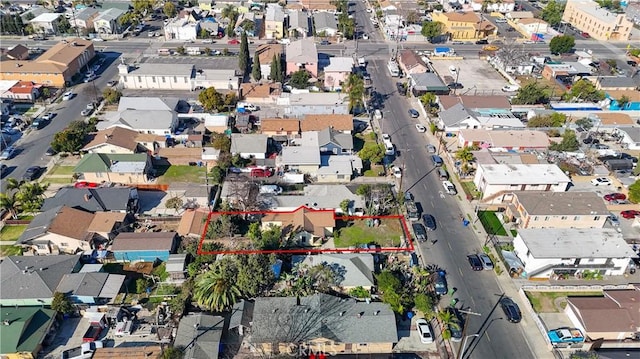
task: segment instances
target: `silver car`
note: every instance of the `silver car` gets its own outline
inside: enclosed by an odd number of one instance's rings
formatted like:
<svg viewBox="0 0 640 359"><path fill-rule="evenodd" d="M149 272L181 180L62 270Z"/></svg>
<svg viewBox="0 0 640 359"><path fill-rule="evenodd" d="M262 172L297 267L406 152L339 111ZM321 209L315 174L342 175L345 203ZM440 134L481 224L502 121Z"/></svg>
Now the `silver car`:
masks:
<svg viewBox="0 0 640 359"><path fill-rule="evenodd" d="M491 259L488 255L483 253L478 255L482 264L484 270L492 270L494 267L494 265Z"/></svg>

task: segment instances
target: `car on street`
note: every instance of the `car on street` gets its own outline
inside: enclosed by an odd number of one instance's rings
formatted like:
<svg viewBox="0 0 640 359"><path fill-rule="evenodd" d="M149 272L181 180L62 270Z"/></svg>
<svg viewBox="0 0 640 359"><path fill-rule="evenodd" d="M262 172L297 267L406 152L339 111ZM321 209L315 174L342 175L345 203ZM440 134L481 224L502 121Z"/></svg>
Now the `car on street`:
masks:
<svg viewBox="0 0 640 359"><path fill-rule="evenodd" d="M482 263L484 271L485 270L492 270L494 267L494 265L491 259L487 254L483 253L482 253L478 255L479 258Z"/></svg>
<svg viewBox="0 0 640 359"><path fill-rule="evenodd" d="M412 108L413 109L409 109L408 112L412 119L413 118L418 118L419 116L419 112L416 110Z"/></svg>
<svg viewBox="0 0 640 359"><path fill-rule="evenodd" d="M402 177L402 170L398 167L393 167L392 171L394 176L395 177L399 179Z"/></svg>
<svg viewBox="0 0 640 359"><path fill-rule="evenodd" d="M486 39L480 39L482 40L478 40L474 43L477 45L484 45L488 44L488 40Z"/></svg>
<svg viewBox="0 0 640 359"><path fill-rule="evenodd" d="M450 89L463 89L464 87L461 83L457 82L452 82L447 85Z"/></svg>
<svg viewBox="0 0 640 359"><path fill-rule="evenodd" d="M97 77L95 74L87 76L84 78L84 82L87 83L92 81L98 78Z"/></svg>
<svg viewBox="0 0 640 359"><path fill-rule="evenodd" d="M28 181L32 181L38 178L42 171L42 168L38 166L32 166L27 169L22 178L23 180Z"/></svg>
<svg viewBox="0 0 640 359"><path fill-rule="evenodd" d="M439 271L435 274L434 285L434 292L438 295L446 295L448 292L448 287L446 279L446 275L444 271Z"/></svg>
<svg viewBox="0 0 640 359"><path fill-rule="evenodd" d="M522 320L522 315L520 310L518 306L512 299L507 297L503 297L500 302L500 304L506 316L508 321L512 323L518 323Z"/></svg>
<svg viewBox="0 0 640 359"><path fill-rule="evenodd" d="M92 112L93 111L89 109L85 109L81 111L81 116L85 116L85 117L90 115Z"/></svg>
<svg viewBox="0 0 640 359"><path fill-rule="evenodd" d="M467 256L468 260L469 263L473 271L481 271L483 270L483 266L478 255L474 254Z"/></svg>
<svg viewBox="0 0 640 359"><path fill-rule="evenodd" d="M423 224L414 222L413 224L412 222L412 228L417 241L421 243L426 242L427 238L427 233L426 229Z"/></svg>
<svg viewBox="0 0 640 359"><path fill-rule="evenodd" d="M240 42L236 39L232 39L227 42L230 45L238 45Z"/></svg>
<svg viewBox="0 0 640 359"><path fill-rule="evenodd" d="M10 146L6 148L5 149L0 155L0 160L8 160L14 157L17 151L17 150L14 146Z"/></svg>
<svg viewBox="0 0 640 359"><path fill-rule="evenodd" d="M611 202L611 201L620 200L626 200L627 196L621 193L611 193L609 194L604 195L604 200Z"/></svg>
<svg viewBox="0 0 640 359"><path fill-rule="evenodd" d="M68 91L64 93L62 97L63 101L67 101L73 99L71 98L75 97L75 93L72 92L72 91Z"/></svg>
<svg viewBox="0 0 640 359"><path fill-rule="evenodd" d="M428 152L431 153L435 153L436 151L436 147L434 145L430 144L429 143L426 147Z"/></svg>
<svg viewBox="0 0 640 359"><path fill-rule="evenodd" d="M365 33L366 34L362 34L362 39L367 40L369 39L369 35Z"/></svg>
<svg viewBox="0 0 640 359"><path fill-rule="evenodd" d="M460 313L457 308L451 307L447 307L445 310L450 313L453 319L447 326L449 331L451 335L451 339L450 340L454 342L458 342L462 341L463 333L464 321Z"/></svg>
<svg viewBox="0 0 640 359"><path fill-rule="evenodd" d="M640 216L640 211L638 210L626 210L621 212L621 216L626 219L633 219L638 216Z"/></svg>
<svg viewBox="0 0 640 359"><path fill-rule="evenodd" d="M428 230L432 231L436 230L437 227L435 218L433 215L429 214L424 214L423 216L423 220L424 224L427 229Z"/></svg>
<svg viewBox="0 0 640 359"><path fill-rule="evenodd" d="M416 124L415 126L417 131L421 133L425 133L426 131L426 127L421 124Z"/></svg>
<svg viewBox="0 0 640 359"><path fill-rule="evenodd" d="M390 135L385 133L383 133L382 136L382 140L385 141L390 141L391 139Z"/></svg>
<svg viewBox="0 0 640 359"><path fill-rule="evenodd" d="M421 342L425 344L429 344L434 342L433 334L430 326L426 319L422 318L420 318L416 320L416 326Z"/></svg>
<svg viewBox="0 0 640 359"><path fill-rule="evenodd" d="M517 85L507 85L502 88L503 93L504 92L513 92L518 91L520 87Z"/></svg>
<svg viewBox="0 0 640 359"><path fill-rule="evenodd" d="M591 180L591 184L595 186L606 185L611 185L612 183L610 179L606 177L598 177Z"/></svg>
<svg viewBox="0 0 640 359"><path fill-rule="evenodd" d="M46 156L52 156L58 153L51 147L48 147L48 148L45 153Z"/></svg>
<svg viewBox="0 0 640 359"><path fill-rule="evenodd" d="M607 219L611 224L611 225L616 227L620 225L620 222L619 217L612 213L611 212L607 218Z"/></svg>
<svg viewBox="0 0 640 359"><path fill-rule="evenodd" d="M48 121L52 120L55 116L55 113L51 112L47 112L49 113L46 113L40 117L43 120Z"/></svg>

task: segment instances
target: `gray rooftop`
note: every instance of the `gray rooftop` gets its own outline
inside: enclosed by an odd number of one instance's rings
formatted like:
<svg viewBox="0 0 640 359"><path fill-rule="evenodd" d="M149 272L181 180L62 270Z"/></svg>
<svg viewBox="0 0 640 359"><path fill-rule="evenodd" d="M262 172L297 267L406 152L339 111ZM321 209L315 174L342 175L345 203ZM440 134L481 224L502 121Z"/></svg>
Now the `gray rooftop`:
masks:
<svg viewBox="0 0 640 359"><path fill-rule="evenodd" d="M307 185L304 189L304 196L294 195L274 196L277 207L283 207L296 208L304 205L311 208L331 208L336 209L340 208L340 202L345 199L349 199L353 204L352 208L364 208L365 203L362 197L356 194L345 185Z"/></svg>
<svg viewBox="0 0 640 359"><path fill-rule="evenodd" d="M265 21L284 22L285 16L284 12L282 8L282 7L277 4L267 4L266 14L265 17Z"/></svg>
<svg viewBox="0 0 640 359"><path fill-rule="evenodd" d="M517 196L519 202L524 208L529 215L609 215L609 212L602 198L596 192L556 192L534 191L517 191L513 193Z"/></svg>
<svg viewBox="0 0 640 359"><path fill-rule="evenodd" d="M445 126L453 126L470 117L473 117L472 113L465 108L462 104L458 103L450 108L439 113L439 118Z"/></svg>
<svg viewBox="0 0 640 359"><path fill-rule="evenodd" d="M320 151L318 147L304 146L287 146L282 148L282 150L278 160L278 163L282 165L320 165L321 161Z"/></svg>
<svg viewBox="0 0 640 359"><path fill-rule="evenodd" d="M145 251L149 250L166 251L171 251L175 244L177 234L174 232L122 232L115 237L111 250L114 251Z"/></svg>
<svg viewBox="0 0 640 359"><path fill-rule="evenodd" d="M340 343L398 343L398 338L395 315L386 303L374 302L358 302L352 299L341 299L337 297L325 294L317 294L307 297L268 297L256 298L254 309L251 341L255 343L300 343L322 338Z"/></svg>
<svg viewBox="0 0 640 359"><path fill-rule="evenodd" d="M329 12L321 11L323 12L317 12L313 14L313 18L316 32L321 32L324 30L338 30L338 24L334 14Z"/></svg>
<svg viewBox="0 0 640 359"><path fill-rule="evenodd" d="M171 111L161 110L125 110L117 112L113 112L105 114L106 121L99 122L97 128L100 130L119 125L136 130L145 130L149 129L162 130L171 130L171 127L174 122L175 113Z"/></svg>
<svg viewBox="0 0 640 359"><path fill-rule="evenodd" d="M81 296L99 298L114 298L118 294L125 279L124 275L111 274L100 272L85 272L81 273L71 273L64 276L55 290L62 293L69 293L76 296Z"/></svg>
<svg viewBox="0 0 640 359"><path fill-rule="evenodd" d="M409 74L412 82L413 88L419 91L448 91L449 89L446 84L444 84L440 77L435 73L429 72L425 72L427 73Z"/></svg>
<svg viewBox="0 0 640 359"><path fill-rule="evenodd" d="M624 76L606 76L602 77L598 77L598 82L602 88L636 88L637 86L633 78Z"/></svg>
<svg viewBox="0 0 640 359"><path fill-rule="evenodd" d="M118 107L118 111L131 110L142 110L146 111L153 110L158 110L175 111L177 108L180 100L175 98L144 97L121 97L119 101Z"/></svg>
<svg viewBox="0 0 640 359"><path fill-rule="evenodd" d="M623 131L627 134L632 141L636 142L640 142L640 127L618 127L618 130Z"/></svg>
<svg viewBox="0 0 640 359"><path fill-rule="evenodd" d="M0 299L21 299L44 298L51 298L54 292L58 286L64 275L71 273L80 268L80 256L68 255L51 255L47 256L11 256L4 259L0 264L0 276L1 280L0 285L2 289L0 292Z"/></svg>
<svg viewBox="0 0 640 359"><path fill-rule="evenodd" d="M87 7L83 9L77 12L76 12L74 16L76 21L77 20L86 21L100 11L97 8Z"/></svg>
<svg viewBox="0 0 640 359"><path fill-rule="evenodd" d="M187 254L184 253L180 254L170 254L168 259L166 263L166 270L168 273L177 272L183 272L185 269L186 255Z"/></svg>
<svg viewBox="0 0 640 359"><path fill-rule="evenodd" d="M128 208L128 203L133 189L129 187L111 187L85 188L63 187L52 197L45 199L43 205L40 210L44 212L55 207L65 205L65 206L90 212L98 212L102 211L109 212L113 211L120 212L126 212Z"/></svg>
<svg viewBox="0 0 640 359"><path fill-rule="evenodd" d="M100 13L96 19L97 20L110 21L114 21L116 20L125 13L128 11L116 8L110 8L106 10L105 10Z"/></svg>
<svg viewBox="0 0 640 359"><path fill-rule="evenodd" d="M231 135L231 147L230 152L233 154L240 154L263 153L267 152L268 135L260 134L239 134L235 133Z"/></svg>
<svg viewBox="0 0 640 359"><path fill-rule="evenodd" d="M587 229L565 228L561 229L549 228L544 229L518 229L518 235L525 244L533 257L538 258L628 258L637 256L623 238L621 233L612 228L591 228Z"/></svg>
<svg viewBox="0 0 640 359"><path fill-rule="evenodd" d="M37 238L47 233L51 224L63 208L63 205L58 205L60 206L53 207L36 215L27 226L26 230L22 233L17 242L18 243L25 243Z"/></svg>
<svg viewBox="0 0 640 359"><path fill-rule="evenodd" d="M373 273L374 269L374 264L373 255L369 254L341 253L332 254L326 253L327 254L307 255L294 255L292 258L292 266L301 263L311 267L322 264L331 268L338 278L338 285L344 287L358 287L356 286L370 287L375 285Z"/></svg>
<svg viewBox="0 0 640 359"><path fill-rule="evenodd" d="M309 31L310 26L309 25L309 17L307 13L300 10L289 11L289 29L303 30L305 33Z"/></svg>
<svg viewBox="0 0 640 359"><path fill-rule="evenodd" d="M174 343L174 347L180 347L185 348L183 351L185 358L198 359L217 359L219 355L220 342L224 328L224 318L204 313L191 313L179 319L180 320Z"/></svg>
<svg viewBox="0 0 640 359"><path fill-rule="evenodd" d="M240 326L249 327L253 316L253 311L254 303L243 299L236 303L235 303L232 309L229 324L229 329L234 329L240 327Z"/></svg>
<svg viewBox="0 0 640 359"><path fill-rule="evenodd" d="M353 149L353 135L344 133L343 132L333 131L328 127L327 128L318 132L318 143L320 147L324 146L330 143L337 145L344 149Z"/></svg>
<svg viewBox="0 0 640 359"><path fill-rule="evenodd" d="M296 63L300 63L304 64L309 63L318 63L318 54L315 42L313 37L309 37L295 41L293 41L287 45L285 50L287 62ZM328 95L327 93L322 95Z"/></svg>
<svg viewBox="0 0 640 359"><path fill-rule="evenodd" d="M139 63L127 76L177 76L191 78L194 74L194 64L187 64L173 63L169 64L149 63Z"/></svg>

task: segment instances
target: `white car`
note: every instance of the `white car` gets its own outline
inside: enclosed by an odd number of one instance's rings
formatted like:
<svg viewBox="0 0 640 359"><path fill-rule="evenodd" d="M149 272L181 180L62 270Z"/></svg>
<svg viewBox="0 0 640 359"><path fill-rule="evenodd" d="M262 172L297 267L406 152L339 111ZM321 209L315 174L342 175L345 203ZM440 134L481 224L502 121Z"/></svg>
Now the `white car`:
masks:
<svg viewBox="0 0 640 359"><path fill-rule="evenodd" d="M400 168L398 167L393 167L392 171L394 176L399 179L402 177L402 172Z"/></svg>
<svg viewBox="0 0 640 359"><path fill-rule="evenodd" d="M421 124L416 124L415 126L417 131L421 133L422 133L426 132L426 127Z"/></svg>
<svg viewBox="0 0 640 359"><path fill-rule="evenodd" d="M50 112L48 112L41 116L42 121L43 120L48 121L52 120L55 115L54 113Z"/></svg>
<svg viewBox="0 0 640 359"><path fill-rule="evenodd" d="M506 18L498 18L494 21L497 23L506 23L508 22Z"/></svg>
<svg viewBox="0 0 640 359"><path fill-rule="evenodd" d="M606 177L599 177L591 180L591 184L595 186L604 185L611 185L612 183L610 179Z"/></svg>
<svg viewBox="0 0 640 359"><path fill-rule="evenodd" d="M536 42L532 40L527 40L523 41L523 44L535 44Z"/></svg>
<svg viewBox="0 0 640 359"><path fill-rule="evenodd" d="M507 85L502 88L503 93L504 92L513 92L518 91L520 87L517 85Z"/></svg>
<svg viewBox="0 0 640 359"><path fill-rule="evenodd" d="M454 185L449 181L442 181L442 184L444 189L448 194L452 195L456 195L457 193L457 191Z"/></svg>
<svg viewBox="0 0 640 359"><path fill-rule="evenodd" d="M370 39L369 38L368 34L363 34L362 37L362 39L366 40Z"/></svg>
<svg viewBox="0 0 640 359"><path fill-rule="evenodd" d="M62 101L67 101L73 98L76 95L71 91L69 91L64 93L62 99L64 100Z"/></svg>
<svg viewBox="0 0 640 359"><path fill-rule="evenodd" d="M383 133L382 136L382 140L385 141L390 141L391 139L390 135L385 133Z"/></svg>
<svg viewBox="0 0 640 359"><path fill-rule="evenodd" d="M212 44L213 42L214 41L210 39L209 39L202 40L202 43L205 44Z"/></svg>
<svg viewBox="0 0 640 359"><path fill-rule="evenodd" d="M416 323L417 331L420 337L421 342L425 344L430 344L434 342L433 335L432 331L430 326L426 319L421 318L416 320Z"/></svg>
<svg viewBox="0 0 640 359"><path fill-rule="evenodd" d="M371 13L373 12L372 8L367 8L366 12Z"/></svg>

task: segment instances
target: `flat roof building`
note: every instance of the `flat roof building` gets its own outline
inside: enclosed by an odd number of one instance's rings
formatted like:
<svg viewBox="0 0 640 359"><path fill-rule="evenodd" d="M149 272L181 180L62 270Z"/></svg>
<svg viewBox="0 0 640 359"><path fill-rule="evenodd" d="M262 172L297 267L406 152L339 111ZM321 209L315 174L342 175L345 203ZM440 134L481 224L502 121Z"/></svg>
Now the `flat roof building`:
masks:
<svg viewBox="0 0 640 359"><path fill-rule="evenodd" d="M590 37L602 41L612 40L617 41L625 41L630 39L631 31L633 27L633 23L626 18L625 14L615 14L606 9L596 2L588 0L568 0L563 15L562 20L569 23L581 31L588 33Z"/></svg>

